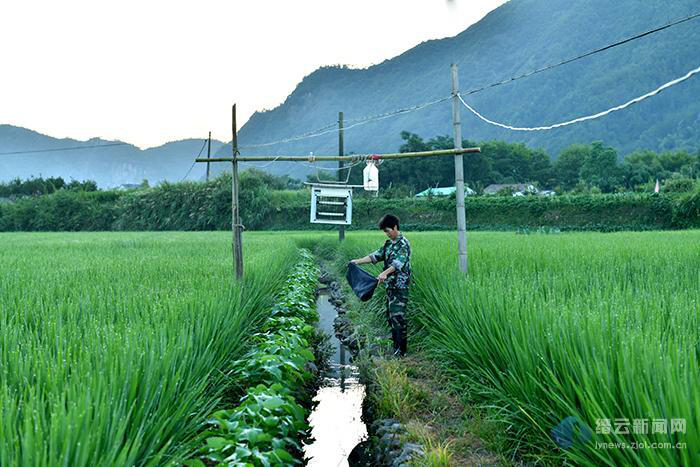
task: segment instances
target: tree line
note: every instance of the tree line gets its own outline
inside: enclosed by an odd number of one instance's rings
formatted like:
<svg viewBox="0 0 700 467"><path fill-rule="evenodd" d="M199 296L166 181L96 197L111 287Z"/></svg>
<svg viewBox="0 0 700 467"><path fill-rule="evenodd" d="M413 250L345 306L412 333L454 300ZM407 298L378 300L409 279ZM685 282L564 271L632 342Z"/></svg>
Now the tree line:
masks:
<svg viewBox="0 0 700 467"><path fill-rule="evenodd" d="M573 144L564 149L554 162L544 150L530 148L521 143L509 143L502 141L489 141L478 143L464 139L463 147L481 146L481 153L464 154L464 168L465 184L479 192L489 184L534 183L544 189L552 189L558 192L589 193L606 193L636 191L651 191L657 179L663 184L662 191L677 192L692 191L700 174L700 152L692 154L685 151L670 151L659 153L647 150L638 150L622 159L616 150L599 141L589 144ZM413 160L409 163L399 160L383 161L380 170L380 188L417 192L432 187L445 187L454 186L454 162L452 157L432 157ZM404 131L400 134L404 142L400 148L401 152L425 151L453 148L453 139L449 136L437 136L426 141L419 135ZM361 170L357 170L350 176L352 183L361 183L362 176Z"/></svg>
<svg viewBox="0 0 700 467"><path fill-rule="evenodd" d="M12 198L16 197L45 195L53 193L60 190L83 191L89 192L98 190L97 184L92 180L82 181L72 180L68 183L61 177L50 177L44 178L40 177L23 180L16 178L8 182L0 183L0 198Z"/></svg>
<svg viewBox="0 0 700 467"><path fill-rule="evenodd" d="M663 192L690 192L700 185L700 152L668 151L659 153L648 150L638 150L622 159L616 150L599 141L589 144L573 144L564 149L554 162L544 150L530 148L521 143L509 143L497 140L478 143L464 139L463 147L480 146L481 153L464 154L464 182L479 193L490 184L533 183L542 189L551 189L559 193L578 193L585 194L627 192L652 192L657 179ZM432 187L454 187L454 161L452 157L413 158L410 162L399 160L383 160L380 169L380 194L384 197L408 196ZM66 181L60 177L17 179L0 184L0 198L45 195L62 190L95 192L98 188L94 181ZM287 175L277 176L255 168L249 168L241 173L241 185L254 193L263 188L269 190L296 190L304 187L301 181ZM426 140L416 134L404 131L400 134L404 142L399 148L400 152L426 151L453 148L453 141L451 136L439 136ZM362 165L350 171L349 183L362 184ZM308 181L318 181L316 175L309 175ZM145 180L139 187L147 188L149 183ZM323 178L336 177L334 171ZM343 179L347 173L341 173Z"/></svg>

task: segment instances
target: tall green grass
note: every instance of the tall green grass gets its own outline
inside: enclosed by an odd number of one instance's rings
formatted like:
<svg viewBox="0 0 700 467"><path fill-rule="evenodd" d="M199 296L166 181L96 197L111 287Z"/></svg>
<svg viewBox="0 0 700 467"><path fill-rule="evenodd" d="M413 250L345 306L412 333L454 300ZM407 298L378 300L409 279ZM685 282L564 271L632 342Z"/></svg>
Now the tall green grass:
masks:
<svg viewBox="0 0 700 467"><path fill-rule="evenodd" d="M291 240L246 234L246 280L232 287L229 234L221 233L83 233L79 234L0 234L0 466L33 466L160 465L185 459L201 445L197 437L203 423L232 381L223 379L222 372L246 350L247 337L269 307L274 290L280 286L297 253Z"/></svg>
<svg viewBox="0 0 700 467"><path fill-rule="evenodd" d="M482 404L502 426L511 450L526 460L557 464L566 460L587 465L699 465L700 459L700 231L639 233L538 235L522 236L503 233L479 233L469 235L469 274L465 278L457 271L456 235L445 233L407 233L413 248L414 283L410 298L415 307L410 325L419 328L420 344L453 369L465 396ZM592 438L564 449L550 436L553 428L572 415L592 429ZM381 235L365 238L351 234L344 250L346 256L358 256L382 241ZM652 434L652 419L679 419L686 419L686 433ZM595 442L684 443L686 448L603 448ZM596 434L596 419L610 419L614 431L616 419L628 419L630 434ZM632 434L634 418L648 420L648 434Z"/></svg>

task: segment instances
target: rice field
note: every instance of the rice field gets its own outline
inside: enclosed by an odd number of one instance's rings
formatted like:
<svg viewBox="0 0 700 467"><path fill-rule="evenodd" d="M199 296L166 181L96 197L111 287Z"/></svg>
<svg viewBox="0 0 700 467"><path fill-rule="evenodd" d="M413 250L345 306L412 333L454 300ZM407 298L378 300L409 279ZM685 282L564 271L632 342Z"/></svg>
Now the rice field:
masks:
<svg viewBox="0 0 700 467"><path fill-rule="evenodd" d="M523 460L555 465L567 461L585 465L698 465L700 461L700 320L700 231L671 232L598 234L520 235L509 233L478 233L469 235L469 276L463 277L457 270L456 235L441 233L407 233L412 245L415 283L410 295L414 308L410 323L418 334L413 340L451 368L465 397L484 406L505 432L510 450ZM373 250L383 239L379 233L369 239L365 236L352 235L344 248L344 257L355 257Z"/></svg>
<svg viewBox="0 0 700 467"><path fill-rule="evenodd" d="M247 277L242 285L231 286L230 236L223 233L80 233L72 234L1 234L0 244L0 466L36 466L159 465L182 462L201 446L196 434L233 381L222 379L221 370L246 350L246 336L270 304L270 298L296 256L294 244L281 238L262 235L247 238Z"/></svg>
<svg viewBox="0 0 700 467"><path fill-rule="evenodd" d="M451 368L461 395L485 409L503 432L514 459L544 464L621 465L696 465L700 463L700 317L700 232L535 234L479 233L469 234L469 275L463 277L457 270L455 234L405 232L412 244L414 281L411 291L411 345L421 347ZM243 284L232 285L229 233L130 233L0 234L0 465L179 465L201 447L201 425L237 382L221 377L224 369L248 350L248 337L260 323L303 245L334 255L337 233L245 233L246 278ZM351 232L338 252L345 259L372 251L386 239L380 232Z"/></svg>

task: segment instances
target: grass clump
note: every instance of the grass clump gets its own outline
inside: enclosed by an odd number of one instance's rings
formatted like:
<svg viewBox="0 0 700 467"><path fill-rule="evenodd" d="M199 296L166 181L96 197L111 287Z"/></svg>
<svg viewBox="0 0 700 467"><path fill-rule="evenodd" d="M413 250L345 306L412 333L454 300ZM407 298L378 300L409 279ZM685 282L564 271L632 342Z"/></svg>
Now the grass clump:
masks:
<svg viewBox="0 0 700 467"><path fill-rule="evenodd" d="M376 367L372 370L374 374L371 379L375 386L370 393L371 404L376 410L376 418L394 418L404 421L410 420L427 400L428 394L423 388L412 383L407 376L405 367L397 360L376 360Z"/></svg>

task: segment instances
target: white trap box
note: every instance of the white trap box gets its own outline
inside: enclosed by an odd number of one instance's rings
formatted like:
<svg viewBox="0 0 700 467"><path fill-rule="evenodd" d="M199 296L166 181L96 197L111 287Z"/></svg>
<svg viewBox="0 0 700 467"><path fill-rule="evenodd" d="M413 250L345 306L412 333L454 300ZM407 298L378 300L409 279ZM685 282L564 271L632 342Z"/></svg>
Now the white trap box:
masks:
<svg viewBox="0 0 700 467"><path fill-rule="evenodd" d="M349 225L352 223L352 196L353 192L352 187L342 186L327 186L315 184L311 186L311 200L310 223Z"/></svg>

